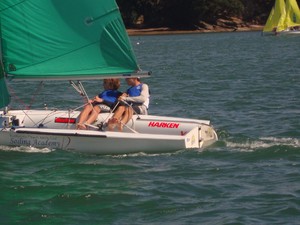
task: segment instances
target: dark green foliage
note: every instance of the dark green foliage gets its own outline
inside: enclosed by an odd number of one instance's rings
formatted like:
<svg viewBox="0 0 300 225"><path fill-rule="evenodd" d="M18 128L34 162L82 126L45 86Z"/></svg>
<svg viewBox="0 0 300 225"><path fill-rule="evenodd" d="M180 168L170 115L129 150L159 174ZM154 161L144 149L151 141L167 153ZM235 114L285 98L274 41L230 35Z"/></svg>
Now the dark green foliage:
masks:
<svg viewBox="0 0 300 225"><path fill-rule="evenodd" d="M163 26L180 29L192 29L197 27L201 21L211 24L215 24L220 19L227 19L231 17L236 17L241 19L246 22L261 24L264 24L275 1L276 0L116 0L119 6L126 26L128 27L135 26L138 19L143 17L143 21L142 25L145 27L161 27Z"/></svg>

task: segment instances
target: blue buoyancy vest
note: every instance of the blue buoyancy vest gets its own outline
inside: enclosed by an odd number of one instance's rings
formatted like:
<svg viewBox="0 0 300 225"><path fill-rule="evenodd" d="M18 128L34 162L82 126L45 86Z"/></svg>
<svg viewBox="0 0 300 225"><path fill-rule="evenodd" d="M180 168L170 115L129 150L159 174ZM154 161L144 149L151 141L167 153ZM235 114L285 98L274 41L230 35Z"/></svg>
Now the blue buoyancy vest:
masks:
<svg viewBox="0 0 300 225"><path fill-rule="evenodd" d="M131 87L127 90L127 94L131 97L141 96L139 95L141 95L142 87L143 84L142 83L136 86L132 87Z"/></svg>
<svg viewBox="0 0 300 225"><path fill-rule="evenodd" d="M104 100L104 102L113 103L115 103L117 100L121 93L117 90L106 90L102 92L98 95L98 96Z"/></svg>

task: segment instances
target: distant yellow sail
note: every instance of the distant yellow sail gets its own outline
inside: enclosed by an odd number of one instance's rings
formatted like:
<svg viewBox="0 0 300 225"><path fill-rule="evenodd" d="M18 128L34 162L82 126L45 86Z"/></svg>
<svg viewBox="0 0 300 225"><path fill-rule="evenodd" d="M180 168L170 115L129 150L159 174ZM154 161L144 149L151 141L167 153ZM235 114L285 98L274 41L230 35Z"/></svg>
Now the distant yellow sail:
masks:
<svg viewBox="0 0 300 225"><path fill-rule="evenodd" d="M300 11L297 3L296 0L287 0L286 3L286 12L287 12L286 16L286 20L285 22L287 27L300 26Z"/></svg>
<svg viewBox="0 0 300 225"><path fill-rule="evenodd" d="M263 30L263 32L278 32L286 30L289 30L291 27L300 26L300 11L296 0L276 0L274 5L269 16L265 26Z"/></svg>
<svg viewBox="0 0 300 225"><path fill-rule="evenodd" d="M269 16L265 26L263 30L265 32L269 32L274 31L274 28L276 31L280 31L285 29L284 22L285 24L286 10L285 1L283 0L276 0L274 5Z"/></svg>

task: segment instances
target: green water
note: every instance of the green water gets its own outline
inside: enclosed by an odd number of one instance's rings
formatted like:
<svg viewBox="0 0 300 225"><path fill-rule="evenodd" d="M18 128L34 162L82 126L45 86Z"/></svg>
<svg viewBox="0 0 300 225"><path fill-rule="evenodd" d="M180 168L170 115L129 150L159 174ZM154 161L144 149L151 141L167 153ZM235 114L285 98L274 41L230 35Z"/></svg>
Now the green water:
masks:
<svg viewBox="0 0 300 225"><path fill-rule="evenodd" d="M300 37L263 37L257 32L188 35L140 36L131 37L141 68L153 71L152 78L143 80L150 85L152 94L150 110L151 114L210 119L221 140L204 151L189 150L166 154L158 154L146 155L142 153L127 155L105 156L78 154L57 149L9 148L4 146L0 146L0 224L165 224L299 224L300 214L300 112L299 49ZM82 104L82 99L65 83L55 83L55 91L52 84L45 84L44 92L36 91L37 84L20 82L9 85L15 90L13 106L17 107L26 102L40 108L45 102L49 107L74 108ZM101 89L101 81L86 83L89 95L94 96Z"/></svg>

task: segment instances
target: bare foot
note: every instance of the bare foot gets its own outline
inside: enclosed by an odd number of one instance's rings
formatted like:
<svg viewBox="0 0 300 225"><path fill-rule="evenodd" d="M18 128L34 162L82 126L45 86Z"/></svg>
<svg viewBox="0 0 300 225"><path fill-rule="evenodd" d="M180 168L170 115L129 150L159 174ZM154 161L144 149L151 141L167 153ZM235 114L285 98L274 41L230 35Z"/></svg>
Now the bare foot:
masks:
<svg viewBox="0 0 300 225"><path fill-rule="evenodd" d="M121 132L123 131L123 124L121 120L119 123L118 121L118 131Z"/></svg>
<svg viewBox="0 0 300 225"><path fill-rule="evenodd" d="M116 118L111 118L110 120L109 118L108 125L108 129L109 131L113 131L118 123L118 119Z"/></svg>
<svg viewBox="0 0 300 225"><path fill-rule="evenodd" d="M78 123L77 126L76 126L78 130L86 130L86 126L84 124Z"/></svg>

